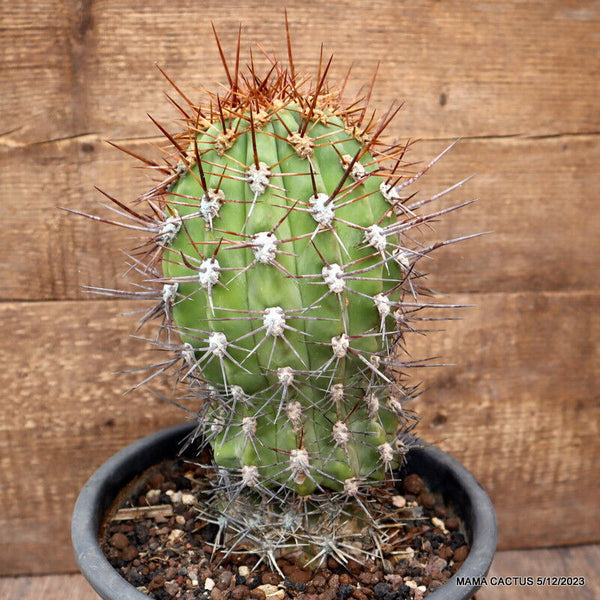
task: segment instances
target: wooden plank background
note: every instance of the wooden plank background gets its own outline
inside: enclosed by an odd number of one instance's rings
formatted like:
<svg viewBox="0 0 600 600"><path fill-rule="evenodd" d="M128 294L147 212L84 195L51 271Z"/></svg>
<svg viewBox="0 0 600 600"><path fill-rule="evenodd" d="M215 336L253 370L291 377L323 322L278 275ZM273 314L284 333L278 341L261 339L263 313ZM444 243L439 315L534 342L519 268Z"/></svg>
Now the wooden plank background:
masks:
<svg viewBox="0 0 600 600"><path fill-rule="evenodd" d="M426 161L456 137L464 138L422 182L422 193L439 190L474 172L477 176L452 199L481 201L436 225L438 237L484 231L494 234L443 250L431 264L432 283L453 301L475 304L441 332L411 340L414 356L440 355L455 366L419 370L426 386L415 406L423 416L420 435L458 456L478 477L497 505L502 548L523 548L599 541L600 374L600 223L598 207L600 148L600 2L555 0L537 3L510 1L375 0L370 3L293 0L286 2L295 43L296 66L315 72L321 41L335 56L334 75L342 76L353 62L353 92L368 82L377 61L381 62L373 104L384 110L394 98L406 102L392 134L422 141L412 149L412 159ZM156 61L191 95L224 79L209 23L213 20L228 54L234 53L238 24L243 23L245 40L285 56L282 8L254 0L224 2L82 0L16 1L0 5L0 195L4 218L0 251L0 316L2 327L0 394L0 574L70 572L74 567L68 536L70 513L79 487L102 461L130 440L182 419L182 415L144 391L122 395L140 374L113 375L153 359L142 343L129 337L133 318L119 315L137 308L137 304L91 297L82 292L81 285L120 286L123 267L118 249L129 246L128 235L65 214L57 205L95 212L100 197L94 184L121 199L133 198L148 186L147 176L103 141L109 138L141 152L157 134L146 113L166 122L176 117L163 96L169 87L152 64Z"/></svg>

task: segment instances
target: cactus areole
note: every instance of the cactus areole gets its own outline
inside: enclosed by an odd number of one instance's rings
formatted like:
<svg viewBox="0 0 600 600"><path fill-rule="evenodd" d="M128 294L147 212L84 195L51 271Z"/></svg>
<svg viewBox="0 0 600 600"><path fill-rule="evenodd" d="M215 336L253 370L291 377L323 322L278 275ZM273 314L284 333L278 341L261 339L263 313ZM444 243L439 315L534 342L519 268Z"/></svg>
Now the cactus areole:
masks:
<svg viewBox="0 0 600 600"><path fill-rule="evenodd" d="M287 68L268 55L270 70L261 77L253 65L245 75L239 67L239 46L234 70L224 61L229 86L196 106L170 81L185 102L174 102L186 126L175 135L156 123L168 140L163 163L142 159L162 179L131 208L111 198L127 222L116 224L149 234L131 255L131 264L152 287L134 294L157 299L142 321L162 320L154 344L174 357L154 366L149 379L171 367L198 419L197 437L210 444L214 460L214 493L204 516L218 524L220 535L242 549L251 545L273 562L279 548L291 545L313 559L332 553L342 560L350 552L344 539L359 534L377 535L377 514L370 493L377 483L391 481L410 444L408 433L417 419L405 408L413 392L405 382L404 369L414 364L402 350L403 333L413 330L426 292L415 264L434 249L453 240L427 245L419 241L418 228L454 207L423 215L418 210L446 192L417 201L404 189L429 169L436 159L420 170L410 170L403 161L408 144L385 142L383 134L399 109L394 105L380 118L367 106L371 91L347 103L342 97L344 85L335 87L328 80L329 63L320 62L316 80L295 72L291 55Z"/></svg>

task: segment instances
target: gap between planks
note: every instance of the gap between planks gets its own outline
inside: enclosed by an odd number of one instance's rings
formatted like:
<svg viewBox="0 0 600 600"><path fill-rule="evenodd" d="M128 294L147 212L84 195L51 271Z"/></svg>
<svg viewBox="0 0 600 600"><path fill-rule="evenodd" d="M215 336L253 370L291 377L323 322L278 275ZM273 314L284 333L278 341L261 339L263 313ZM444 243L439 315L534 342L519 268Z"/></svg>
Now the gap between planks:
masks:
<svg viewBox="0 0 600 600"><path fill-rule="evenodd" d="M568 131L564 132L553 132L530 134L520 132L500 134L488 134L465 136L461 136L457 138L445 137L423 137L418 139L419 143L434 143L439 142L450 143L456 141L462 142L471 141L475 142L504 141L532 141L555 140L563 138L588 138L593 139L600 136L600 131ZM11 137L12 131L0 135L0 148L11 150L46 145L66 145L70 143L102 143L107 142L108 138L92 132L88 132L57 138L22 143ZM164 136L143 136L130 138L111 138L112 142L122 145L134 146L139 145L150 145L164 142Z"/></svg>

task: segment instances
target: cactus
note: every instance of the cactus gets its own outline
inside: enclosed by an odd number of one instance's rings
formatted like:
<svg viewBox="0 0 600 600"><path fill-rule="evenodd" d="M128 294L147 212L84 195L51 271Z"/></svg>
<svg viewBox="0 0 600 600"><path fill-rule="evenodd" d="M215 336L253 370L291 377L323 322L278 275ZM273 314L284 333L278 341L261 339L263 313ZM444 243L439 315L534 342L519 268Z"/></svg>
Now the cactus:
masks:
<svg viewBox="0 0 600 600"><path fill-rule="evenodd" d="M416 241L414 231L457 206L422 215L419 209L465 182L419 202L406 190L442 156L418 171L409 171L403 160L408 144L386 143L382 136L399 109L394 105L379 120L368 109L369 90L364 101L343 102L343 86L334 87L327 81L330 64L321 62L315 82L295 71L291 53L288 68L269 55L270 71L262 78L252 66L248 75L240 74L238 49L234 71L228 67L219 45L230 87L197 107L170 81L186 103L183 107L174 102L186 126L175 136L156 123L169 142L164 164L142 159L148 167L164 176L155 188L137 200L150 210L129 207L111 198L126 222L110 221L149 234L131 257L132 267L153 283L147 290L128 294L157 299L141 323L157 318L162 321L154 345L173 357L153 367L145 382L171 369L197 406L198 436L210 444L215 466L211 499L203 510L205 518L219 524L219 534L232 548L252 548L274 564L279 550L292 545L308 562L333 554L342 561L355 552L348 545L358 535L380 536L377 503L370 495L378 482L391 482L411 443L409 433L417 419L405 406L415 391L406 384L404 370L419 363L407 359L403 346L404 333L415 329L420 309L433 304L420 298L429 293L415 264L435 249L456 239L425 245ZM366 544L367 553L382 542Z"/></svg>
<svg viewBox="0 0 600 600"><path fill-rule="evenodd" d="M393 253L399 246L388 239L396 236L393 217L380 189L381 178L369 175L378 167L369 150L373 143L361 144L347 132L348 125L333 105L321 107L318 121L309 106L302 109L293 87L276 98L258 96L258 106L220 105L225 121L212 121L188 143L184 171L170 189L166 202L172 213L173 233L165 247L162 262L165 285L178 287L173 309L174 326L192 350L205 379L217 389L221 404L209 414L215 431L212 442L216 464L238 471L249 485L262 480L288 487L304 496L320 488L340 490L357 480L382 479L386 468L397 463L394 442L402 412L401 405L379 402L394 381L383 373L394 330L385 309L395 306L400 267Z"/></svg>

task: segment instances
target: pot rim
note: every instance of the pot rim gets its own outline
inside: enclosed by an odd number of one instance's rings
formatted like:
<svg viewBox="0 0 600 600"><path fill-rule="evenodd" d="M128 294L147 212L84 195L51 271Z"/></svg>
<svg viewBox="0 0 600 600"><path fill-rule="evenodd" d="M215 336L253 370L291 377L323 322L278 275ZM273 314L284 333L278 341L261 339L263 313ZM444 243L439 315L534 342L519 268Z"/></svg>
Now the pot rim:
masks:
<svg viewBox="0 0 600 600"><path fill-rule="evenodd" d="M189 421L156 432L140 439L122 449L100 466L83 487L74 507L71 531L72 542L76 560L80 570L95 591L105 600L148 600L148 596L138 590L121 576L112 566L103 554L98 540L101 524L106 512L116 497L119 490L138 474L165 457L167 449L176 454L179 445L194 429L196 423ZM412 472L411 465L419 461L434 471L436 477L428 482L433 491L446 496L450 487L458 487L459 504L455 507L469 523L470 551L461 568L440 588L427 596L427 600L459 600L469 598L481 587L477 583L487 574L496 550L497 526L494 510L489 497L475 478L461 463L437 447L424 445L410 450L407 471ZM458 585L459 578L467 578L468 585Z"/></svg>

